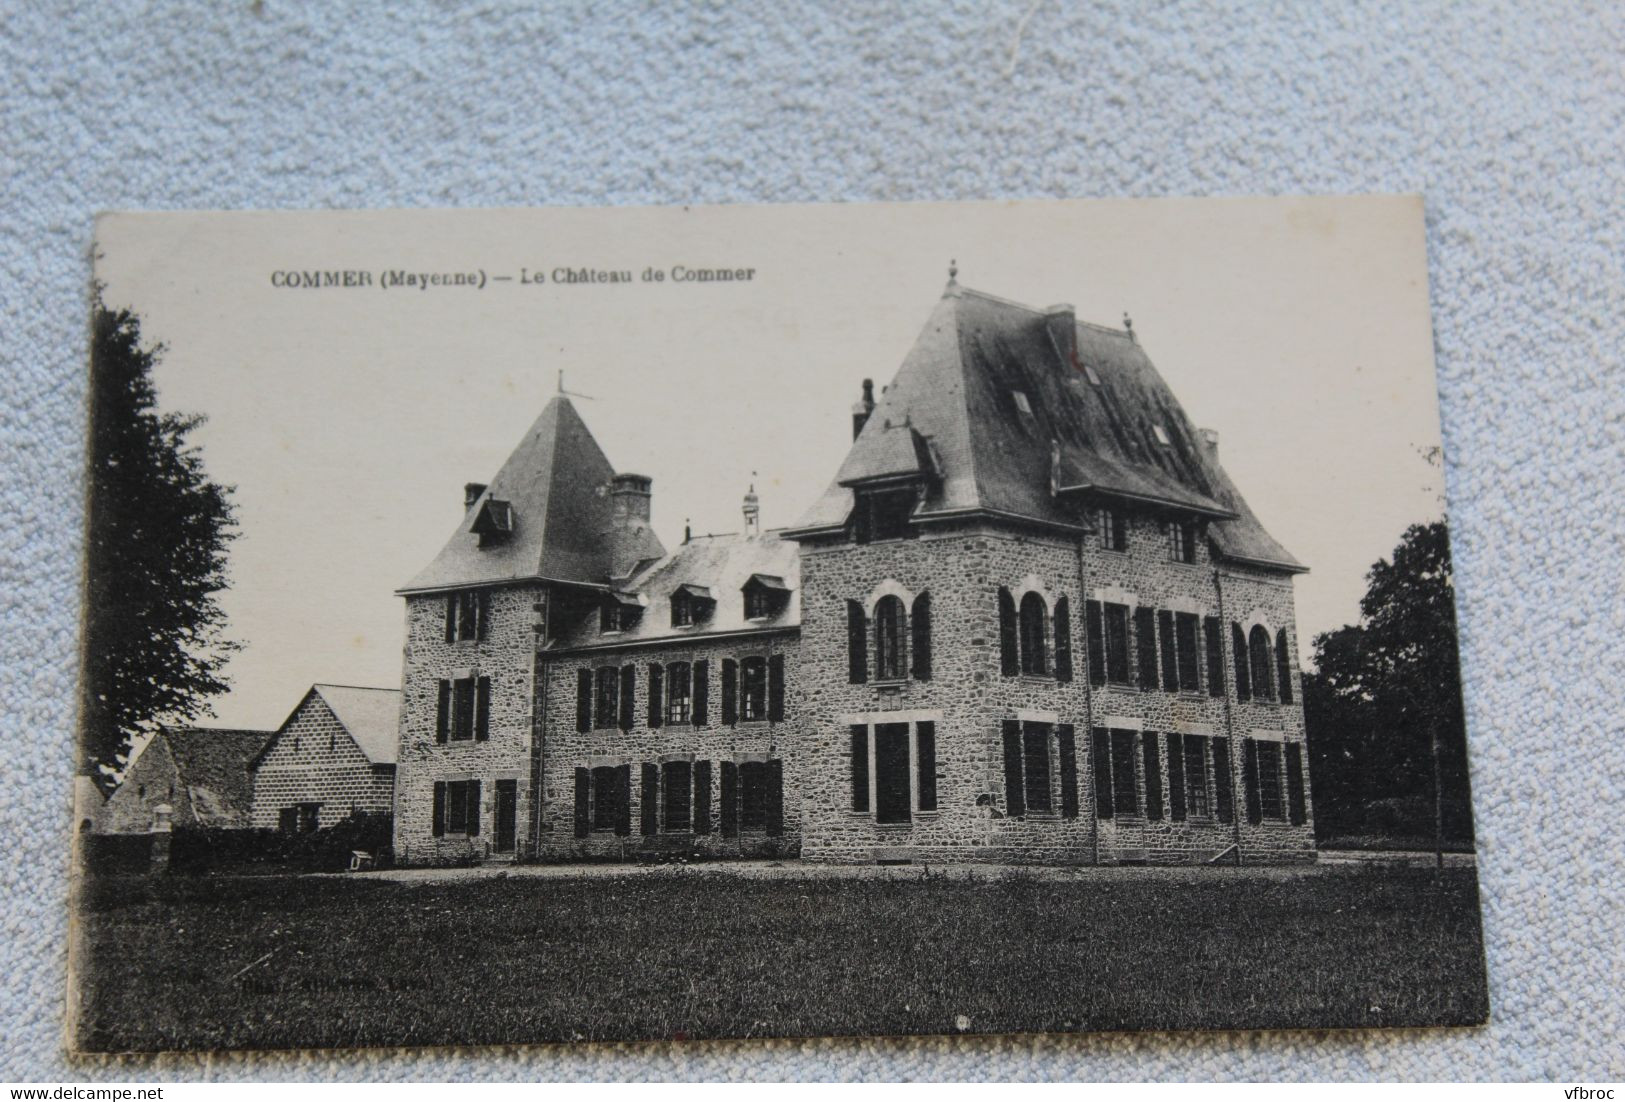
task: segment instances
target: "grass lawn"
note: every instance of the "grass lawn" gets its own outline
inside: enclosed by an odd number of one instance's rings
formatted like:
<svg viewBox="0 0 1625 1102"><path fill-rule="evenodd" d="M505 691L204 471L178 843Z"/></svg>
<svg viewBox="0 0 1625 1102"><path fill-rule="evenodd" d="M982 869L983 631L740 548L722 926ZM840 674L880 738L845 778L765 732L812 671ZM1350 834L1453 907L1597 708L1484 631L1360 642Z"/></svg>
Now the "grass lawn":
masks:
<svg viewBox="0 0 1625 1102"><path fill-rule="evenodd" d="M330 877L103 877L87 885L81 912L78 1045L85 1051L518 1043L564 1040L933 1033L970 1032L1376 1026L1478 1023L1488 1015L1474 870L1322 870L1298 876L1222 869L1049 879L1020 874L984 880L750 879L694 869L629 877L472 879L405 883Z"/></svg>

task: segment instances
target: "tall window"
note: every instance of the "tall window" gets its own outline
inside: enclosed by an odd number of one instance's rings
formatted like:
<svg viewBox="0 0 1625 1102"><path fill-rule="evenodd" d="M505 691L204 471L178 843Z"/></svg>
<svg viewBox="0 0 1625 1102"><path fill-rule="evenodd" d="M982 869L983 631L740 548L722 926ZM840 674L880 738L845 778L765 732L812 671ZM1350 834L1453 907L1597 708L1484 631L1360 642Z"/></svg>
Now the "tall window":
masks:
<svg viewBox="0 0 1625 1102"><path fill-rule="evenodd" d="M690 666L686 663L675 663L666 667L666 723L671 724L687 724L691 722L691 689Z"/></svg>
<svg viewBox="0 0 1625 1102"><path fill-rule="evenodd" d="M489 733L491 702L491 681L489 677L468 677L439 681L439 695L437 704L436 737L438 742L474 740L484 741Z"/></svg>
<svg viewBox="0 0 1625 1102"><path fill-rule="evenodd" d="M762 656L746 657L741 663L740 710L741 719L745 721L762 720L767 719L767 662Z"/></svg>
<svg viewBox="0 0 1625 1102"><path fill-rule="evenodd" d="M1209 772L1209 759L1206 737L1186 734L1183 738L1183 769L1187 795L1186 800L1189 814L1194 817L1206 817L1211 815Z"/></svg>
<svg viewBox="0 0 1625 1102"><path fill-rule="evenodd" d="M603 667L596 670L596 700L595 727L599 729L613 728L617 725L618 715L618 700L619 670L613 667Z"/></svg>
<svg viewBox="0 0 1625 1102"><path fill-rule="evenodd" d="M1189 523L1173 522L1169 524L1170 558L1175 562L1190 564L1196 561L1195 543L1196 539L1196 525Z"/></svg>
<svg viewBox="0 0 1625 1102"><path fill-rule="evenodd" d="M1283 703L1292 703L1291 663L1286 632L1284 628L1277 632L1275 642L1275 656L1277 675L1277 686L1279 698Z"/></svg>
<svg viewBox="0 0 1625 1102"><path fill-rule="evenodd" d="M903 603L898 596L888 595L880 599L875 608L874 621L877 680L902 680L905 676L904 642L905 612Z"/></svg>
<svg viewBox="0 0 1625 1102"><path fill-rule="evenodd" d="M908 823L916 812L936 811L937 805L937 765L934 721L921 721L916 723L884 723L872 726L861 724L850 726L850 756L851 806L853 811L873 814L878 823Z"/></svg>
<svg viewBox="0 0 1625 1102"><path fill-rule="evenodd" d="M1028 592L1022 598L1019 617L1020 655L1021 672L1025 675L1043 676L1048 674L1048 660L1046 642L1046 624L1048 617L1043 599L1035 592Z"/></svg>
<svg viewBox="0 0 1625 1102"><path fill-rule="evenodd" d="M884 490L859 491L853 513L854 540L859 543L910 538L917 534L909 520L917 501L916 491L910 489Z"/></svg>
<svg viewBox="0 0 1625 1102"><path fill-rule="evenodd" d="M1052 810L1050 752L1050 725L1042 723L1030 722L1023 725L1022 737L1024 789L1023 793L1025 806L1028 811L1048 812Z"/></svg>
<svg viewBox="0 0 1625 1102"><path fill-rule="evenodd" d="M768 762L752 761L739 764L739 824L742 831L765 831L768 823L770 788L770 776Z"/></svg>
<svg viewBox="0 0 1625 1102"><path fill-rule="evenodd" d="M477 779L464 781L435 782L433 794L433 834L437 836L452 834L472 836L479 834L480 816L480 783Z"/></svg>
<svg viewBox="0 0 1625 1102"><path fill-rule="evenodd" d="M608 766L600 766L591 770L592 788L592 812L591 825L593 831L610 831L615 828L619 791L619 769Z"/></svg>
<svg viewBox="0 0 1625 1102"><path fill-rule="evenodd" d="M447 594L445 609L445 641L451 643L485 638L488 609L488 595L485 591L469 590Z"/></svg>
<svg viewBox="0 0 1625 1102"><path fill-rule="evenodd" d="M1181 691L1194 692L1199 690L1198 627L1199 617L1194 613L1177 613L1174 619L1177 650L1178 684Z"/></svg>
<svg viewBox="0 0 1625 1102"><path fill-rule="evenodd" d="M1105 507L1099 511L1099 522L1102 548L1109 551L1122 552L1127 550L1127 524L1125 514L1119 510Z"/></svg>
<svg viewBox="0 0 1625 1102"><path fill-rule="evenodd" d="M1285 819L1281 780L1282 752L1281 744L1267 740L1257 740L1259 797L1260 809L1264 819Z"/></svg>
<svg viewBox="0 0 1625 1102"><path fill-rule="evenodd" d="M1113 801L1118 815L1137 815L1139 811L1138 791L1136 781L1135 730L1113 729L1111 733L1111 772Z"/></svg>
<svg viewBox="0 0 1625 1102"><path fill-rule="evenodd" d="M1119 604L1105 604L1104 609L1104 648L1106 660L1106 677L1109 682L1117 684L1131 684L1128 624L1129 616L1127 606Z"/></svg>
<svg viewBox="0 0 1625 1102"><path fill-rule="evenodd" d="M693 826L692 778L693 774L692 763L685 761L670 761L663 766L662 784L664 792L664 829L668 832L689 832Z"/></svg>
<svg viewBox="0 0 1625 1102"><path fill-rule="evenodd" d="M1266 700L1274 699L1271 645L1269 634L1262 625L1255 625L1251 630L1248 637L1248 653L1252 692L1255 698Z"/></svg>

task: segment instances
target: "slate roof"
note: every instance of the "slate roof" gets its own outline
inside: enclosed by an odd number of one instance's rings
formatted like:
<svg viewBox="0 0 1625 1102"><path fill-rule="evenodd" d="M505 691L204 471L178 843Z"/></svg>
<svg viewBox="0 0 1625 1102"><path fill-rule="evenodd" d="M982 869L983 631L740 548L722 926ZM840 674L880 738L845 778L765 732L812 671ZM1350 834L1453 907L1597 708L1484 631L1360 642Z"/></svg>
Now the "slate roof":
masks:
<svg viewBox="0 0 1625 1102"><path fill-rule="evenodd" d="M586 616L574 629L555 640L550 650L568 650L595 646L616 647L636 643L712 636L724 633L798 627L800 622L799 579L799 544L783 539L777 530L754 536L739 534L696 536L630 580L621 590L636 594L643 611L636 625L617 633L601 633L598 616ZM784 607L767 619L745 620L743 586L755 575L779 581L787 592ZM674 627L671 623L670 596L680 588L706 595L715 601L709 617L692 627Z"/></svg>
<svg viewBox="0 0 1625 1102"><path fill-rule="evenodd" d="M429 566L397 591L404 594L535 578L604 585L611 571L609 542L605 537L612 517L608 489L614 470L568 398L561 395L552 399L481 495L469 506L455 533ZM513 531L484 543L475 529L492 501L508 503Z"/></svg>
<svg viewBox="0 0 1625 1102"><path fill-rule="evenodd" d="M247 767L274 735L270 731L254 730L184 727L168 727L159 732L174 762L180 784L184 789L195 819L199 824L213 826L246 826L252 800L252 782Z"/></svg>
<svg viewBox="0 0 1625 1102"><path fill-rule="evenodd" d="M853 486L913 474L926 476L928 494L913 516L918 523L976 511L1072 528L1088 526L1077 499L1118 499L1209 517L1212 540L1227 557L1296 572L1306 569L1266 532L1217 461L1217 450L1200 436L1130 330L1076 322L1069 307L1042 311L950 283L887 390L883 392L831 486L788 533L792 538L835 531L845 524L853 503Z"/></svg>
<svg viewBox="0 0 1625 1102"><path fill-rule="evenodd" d="M396 764L402 693L398 689L316 684L311 691L318 694L355 741L372 765Z"/></svg>

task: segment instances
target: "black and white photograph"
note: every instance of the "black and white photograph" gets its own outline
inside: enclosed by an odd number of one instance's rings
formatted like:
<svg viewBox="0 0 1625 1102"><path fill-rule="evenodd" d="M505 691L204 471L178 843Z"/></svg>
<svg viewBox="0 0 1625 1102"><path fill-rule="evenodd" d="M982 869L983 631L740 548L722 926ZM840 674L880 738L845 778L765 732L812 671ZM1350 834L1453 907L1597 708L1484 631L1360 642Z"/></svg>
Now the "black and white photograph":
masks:
<svg viewBox="0 0 1625 1102"><path fill-rule="evenodd" d="M1489 1018L1421 198L1373 196L465 210L111 213L98 220L94 244L79 762L74 783L68 1041L77 1054L862 1036L1474 1026Z"/></svg>

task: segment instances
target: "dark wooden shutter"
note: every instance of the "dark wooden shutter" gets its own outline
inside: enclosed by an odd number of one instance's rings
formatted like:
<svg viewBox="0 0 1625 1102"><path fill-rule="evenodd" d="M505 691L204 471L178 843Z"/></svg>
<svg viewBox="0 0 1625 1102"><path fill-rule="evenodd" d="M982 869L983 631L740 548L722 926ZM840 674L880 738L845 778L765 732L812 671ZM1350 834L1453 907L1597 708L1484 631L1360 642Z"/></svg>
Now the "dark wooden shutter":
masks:
<svg viewBox="0 0 1625 1102"><path fill-rule="evenodd" d="M737 721L737 698L738 666L736 660L728 657L722 660L721 681L721 721L724 726L734 726Z"/></svg>
<svg viewBox="0 0 1625 1102"><path fill-rule="evenodd" d="M1135 636L1137 651L1139 688L1146 690L1154 690L1158 687L1157 658L1154 631L1154 610L1145 606L1138 606L1134 613Z"/></svg>
<svg viewBox="0 0 1625 1102"><path fill-rule="evenodd" d="M487 676L480 676L477 681L476 694L475 740L486 741L489 737L489 719L491 699L491 679Z"/></svg>
<svg viewBox="0 0 1625 1102"><path fill-rule="evenodd" d="M451 692L451 681L442 679L438 683L438 696L436 716L436 740L439 744L448 742Z"/></svg>
<svg viewBox="0 0 1625 1102"><path fill-rule="evenodd" d="M483 641L487 638L488 632L489 606L489 595L487 591L482 590L477 593L476 598L477 617L476 622L476 638Z"/></svg>
<svg viewBox="0 0 1625 1102"><path fill-rule="evenodd" d="M772 654L768 661L768 719L773 722L782 722L784 718L785 674L785 660L783 654Z"/></svg>
<svg viewBox="0 0 1625 1102"><path fill-rule="evenodd" d="M1019 671L1017 614L1012 596L1008 590L1001 587L998 592L1001 674L1005 676L1015 676Z"/></svg>
<svg viewBox="0 0 1625 1102"><path fill-rule="evenodd" d="M1221 697L1225 695L1222 654L1221 623L1217 617L1209 616L1204 619L1208 689L1210 696Z"/></svg>
<svg viewBox="0 0 1625 1102"><path fill-rule="evenodd" d="M847 614L849 673L849 682L856 684L866 683L868 679L867 652L867 629L865 613L861 604L857 601L847 600Z"/></svg>
<svg viewBox="0 0 1625 1102"><path fill-rule="evenodd" d="M648 668L647 711L647 726L652 729L661 727L664 716L664 669L659 663L651 663Z"/></svg>
<svg viewBox="0 0 1625 1102"><path fill-rule="evenodd" d="M1291 666L1287 635L1284 629L1277 631L1275 647L1279 698L1282 703L1291 703L1293 698L1292 693Z"/></svg>
<svg viewBox="0 0 1625 1102"><path fill-rule="evenodd" d="M444 781L437 781L433 783L432 824L432 835L436 837L442 836L444 832L446 792L446 785Z"/></svg>
<svg viewBox="0 0 1625 1102"><path fill-rule="evenodd" d="M1056 727L1057 735L1061 790L1061 813L1063 818L1077 818L1079 811L1079 802L1075 737L1075 727L1069 724L1061 724Z"/></svg>
<svg viewBox="0 0 1625 1102"><path fill-rule="evenodd" d="M1163 791L1160 765L1159 742L1156 732L1146 731L1141 734L1141 746L1144 769L1144 783L1146 795L1146 815L1148 820L1159 821L1163 818Z"/></svg>
<svg viewBox="0 0 1625 1102"><path fill-rule="evenodd" d="M614 832L619 836L626 837L631 835L631 764L624 764L616 768L616 800Z"/></svg>
<svg viewBox="0 0 1625 1102"><path fill-rule="evenodd" d="M574 837L579 838L587 838L590 827L590 809L589 805L591 780L589 769L577 767L574 771Z"/></svg>
<svg viewBox="0 0 1625 1102"><path fill-rule="evenodd" d="M1187 816L1182 738L1179 732L1168 732L1166 736L1167 752L1170 820L1176 822L1185 821Z"/></svg>
<svg viewBox="0 0 1625 1102"><path fill-rule="evenodd" d="M658 799L659 769L655 763L645 762L641 767L640 804L640 827L642 835L652 835L658 833L659 816Z"/></svg>
<svg viewBox="0 0 1625 1102"><path fill-rule="evenodd" d="M449 643L454 642L456 637L456 622L458 599L458 594L452 593L446 596L445 605L444 628L444 642Z"/></svg>
<svg viewBox="0 0 1625 1102"><path fill-rule="evenodd" d="M1164 691L1178 693L1179 687L1178 664L1173 615L1169 610L1159 610L1157 614L1157 625L1160 638L1160 652L1163 669L1162 673Z"/></svg>
<svg viewBox="0 0 1625 1102"><path fill-rule="evenodd" d="M1106 728L1098 727L1092 729L1092 746L1091 767L1093 778L1097 817L1101 819L1112 819L1114 815L1109 732Z"/></svg>
<svg viewBox="0 0 1625 1102"><path fill-rule="evenodd" d="M1105 683L1105 652L1102 604L1097 601L1086 601L1086 614L1087 656L1090 685L1098 687Z"/></svg>
<svg viewBox="0 0 1625 1102"><path fill-rule="evenodd" d="M931 721L920 721L916 726L917 787L919 811L936 811L937 804L935 724Z"/></svg>
<svg viewBox="0 0 1625 1102"><path fill-rule="evenodd" d="M1232 640L1233 660L1237 697L1239 701L1248 701L1251 697L1250 672L1247 639L1240 625L1232 623Z"/></svg>
<svg viewBox="0 0 1625 1102"><path fill-rule="evenodd" d="M1002 726L1003 751L1005 782L1006 814L1012 818L1019 818L1025 814L1025 806L1023 764L1023 746L1020 721L1004 720Z"/></svg>
<svg viewBox="0 0 1625 1102"><path fill-rule="evenodd" d="M868 728L863 725L853 725L849 727L851 759L851 787L852 809L857 812L869 812L869 779Z"/></svg>
<svg viewBox="0 0 1625 1102"><path fill-rule="evenodd" d="M466 819L467 825L467 835L476 836L480 833L481 811L481 782L477 780L466 781L467 805Z"/></svg>
<svg viewBox="0 0 1625 1102"><path fill-rule="evenodd" d="M1069 682L1073 679L1072 640L1070 620L1069 601L1064 595L1057 599L1053 619L1053 626L1055 661L1055 675L1058 682Z"/></svg>
<svg viewBox="0 0 1625 1102"><path fill-rule="evenodd" d="M1258 826L1262 821L1262 810L1259 787L1258 747L1256 739L1246 738L1243 741L1243 767L1244 793L1248 823Z"/></svg>
<svg viewBox="0 0 1625 1102"><path fill-rule="evenodd" d="M1303 825L1306 821L1306 807L1302 747L1297 743L1289 743L1286 747L1287 776L1289 808L1289 820L1292 825Z"/></svg>
<svg viewBox="0 0 1625 1102"><path fill-rule="evenodd" d="M778 837L783 835L783 768L781 759L771 759L766 764L765 825L765 833L770 837Z"/></svg>
<svg viewBox="0 0 1625 1102"><path fill-rule="evenodd" d="M708 759L694 762L693 772L694 796L693 812L694 816L694 834L709 834L711 830L711 763Z"/></svg>
<svg viewBox="0 0 1625 1102"><path fill-rule="evenodd" d="M591 669L583 668L577 671L577 705L576 728L579 733L586 733L592 729L593 693L593 675Z"/></svg>
<svg viewBox="0 0 1625 1102"><path fill-rule="evenodd" d="M720 831L723 838L735 838L738 833L738 767L733 761L722 761L721 766L721 784Z"/></svg>
<svg viewBox="0 0 1625 1102"><path fill-rule="evenodd" d="M708 726L708 706L709 692L708 677L709 661L701 659L694 662L692 669L692 700L691 711L693 725L699 727Z"/></svg>
<svg viewBox="0 0 1625 1102"><path fill-rule="evenodd" d="M628 664L620 669L619 705L618 726L623 730L630 730L635 724L635 695L636 677L635 666Z"/></svg>
<svg viewBox="0 0 1625 1102"><path fill-rule="evenodd" d="M931 599L929 592L918 595L913 603L911 620L912 648L912 675L915 680L930 681L932 674L932 650Z"/></svg>
<svg viewBox="0 0 1625 1102"><path fill-rule="evenodd" d="M1233 809L1231 763L1228 737L1215 737L1213 741L1214 795L1216 816L1221 823L1230 824L1233 820Z"/></svg>

